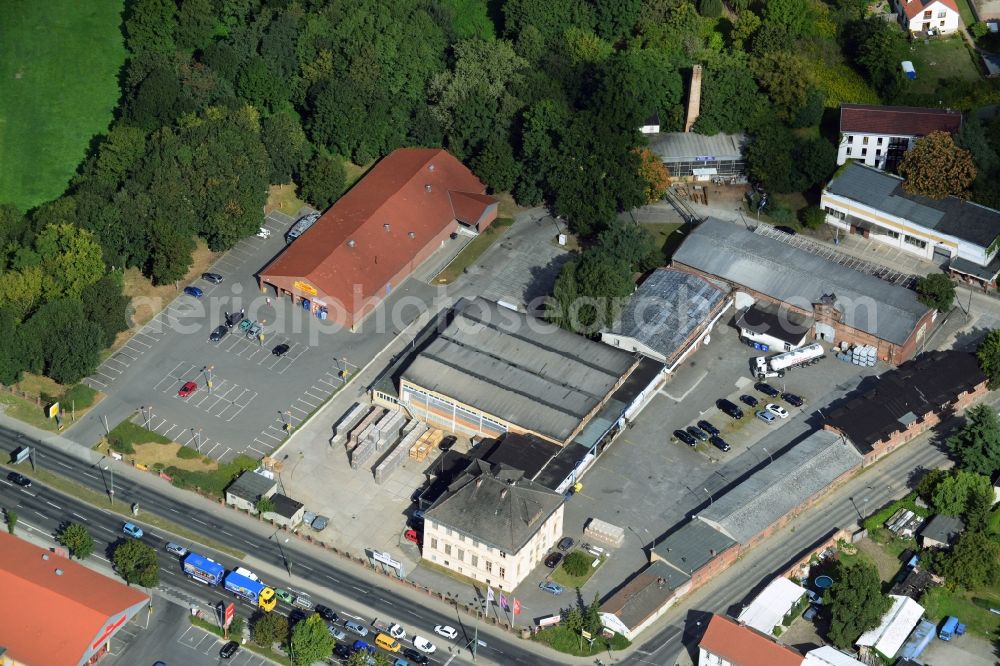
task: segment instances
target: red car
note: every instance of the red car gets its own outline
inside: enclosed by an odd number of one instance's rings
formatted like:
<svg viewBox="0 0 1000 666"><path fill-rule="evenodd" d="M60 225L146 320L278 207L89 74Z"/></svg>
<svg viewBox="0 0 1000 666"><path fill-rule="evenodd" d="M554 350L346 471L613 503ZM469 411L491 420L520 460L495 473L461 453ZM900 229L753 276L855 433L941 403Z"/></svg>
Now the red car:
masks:
<svg viewBox="0 0 1000 666"><path fill-rule="evenodd" d="M188 381L182 386L178 392L178 396L182 398L186 398L195 392L198 388L198 384L192 381Z"/></svg>
<svg viewBox="0 0 1000 666"><path fill-rule="evenodd" d="M421 545L421 539L419 535L416 530L412 529L405 530L404 537L405 539L419 546Z"/></svg>

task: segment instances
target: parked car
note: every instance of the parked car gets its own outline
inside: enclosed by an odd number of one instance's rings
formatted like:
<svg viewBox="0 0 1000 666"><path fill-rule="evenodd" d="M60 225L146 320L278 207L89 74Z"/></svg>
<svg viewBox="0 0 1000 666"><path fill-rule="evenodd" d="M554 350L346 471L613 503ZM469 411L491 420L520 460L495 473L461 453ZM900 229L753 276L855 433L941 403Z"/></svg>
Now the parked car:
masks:
<svg viewBox="0 0 1000 666"><path fill-rule="evenodd" d="M376 654L376 650L374 646L362 640L357 640L353 643L352 647L355 652L361 651L365 651L372 655Z"/></svg>
<svg viewBox="0 0 1000 666"><path fill-rule="evenodd" d="M794 236L796 234L795 230L790 227L783 225L773 227L778 231L782 232L786 234Z"/></svg>
<svg viewBox="0 0 1000 666"><path fill-rule="evenodd" d="M690 426L686 428L686 432L692 436L696 439L700 441L707 441L709 436L708 434L701 429L695 426Z"/></svg>
<svg viewBox="0 0 1000 666"><path fill-rule="evenodd" d="M684 430L678 429L673 432L673 437L691 446L696 446L697 443L694 437L691 436L688 432Z"/></svg>
<svg viewBox="0 0 1000 666"><path fill-rule="evenodd" d="M342 639L334 637L337 641L333 649L333 655L342 660L348 659L351 655L353 651L349 645Z"/></svg>
<svg viewBox="0 0 1000 666"><path fill-rule="evenodd" d="M739 400L748 406L752 408L756 408L760 402L756 398L747 394L744 394L740 396Z"/></svg>
<svg viewBox="0 0 1000 666"><path fill-rule="evenodd" d="M326 622L336 622L340 620L337 614L333 609L321 604L317 604L315 607L315 612L321 616Z"/></svg>
<svg viewBox="0 0 1000 666"><path fill-rule="evenodd" d="M772 426L777 419L774 415L769 412L765 410L761 410L756 412L755 416L759 419Z"/></svg>
<svg viewBox="0 0 1000 666"><path fill-rule="evenodd" d="M243 312L235 312L233 313L226 313L226 323L227 327L232 328L240 324L244 317L245 316Z"/></svg>
<svg viewBox="0 0 1000 666"><path fill-rule="evenodd" d="M813 620L816 616L818 612L819 608L814 605L810 605L804 613L803 618L808 621Z"/></svg>
<svg viewBox="0 0 1000 666"><path fill-rule="evenodd" d="M569 537L564 537L559 541L557 546L559 550L566 551L573 547L574 543L575 543L573 539Z"/></svg>
<svg viewBox="0 0 1000 666"><path fill-rule="evenodd" d="M235 655L239 648L239 643L235 641L228 641L220 650L219 656L224 659L228 659Z"/></svg>
<svg viewBox="0 0 1000 666"><path fill-rule="evenodd" d="M196 391L198 387L197 383L192 381L188 381L179 389L178 393L178 397L184 398L188 397Z"/></svg>
<svg viewBox="0 0 1000 666"><path fill-rule="evenodd" d="M420 652L412 648L404 647L402 653L406 658L415 664L422 665L428 663L428 658Z"/></svg>
<svg viewBox="0 0 1000 666"><path fill-rule="evenodd" d="M403 627L399 623L394 623L389 627L388 631L389 635L398 640L405 640L407 634Z"/></svg>
<svg viewBox="0 0 1000 666"><path fill-rule="evenodd" d="M802 407L804 403L803 399L796 394L788 393L782 393L781 398L783 400L789 404L795 407Z"/></svg>
<svg viewBox="0 0 1000 666"><path fill-rule="evenodd" d="M341 643L347 641L347 637L346 633L334 624L330 623L332 624L328 624L328 631L335 641Z"/></svg>
<svg viewBox="0 0 1000 666"><path fill-rule="evenodd" d="M412 529L409 529L404 532L404 538L408 541L420 546L421 542L420 536L416 530Z"/></svg>
<svg viewBox="0 0 1000 666"><path fill-rule="evenodd" d="M710 443L717 448L723 452L727 452L731 450L731 446L722 438L714 435L710 439Z"/></svg>
<svg viewBox="0 0 1000 666"><path fill-rule="evenodd" d="M772 398L778 397L781 393L779 391L769 384L765 382L758 382L754 384L754 388L758 391Z"/></svg>
<svg viewBox="0 0 1000 666"><path fill-rule="evenodd" d="M222 283L224 279L222 275L217 273L207 272L201 275L202 279L213 284L218 284Z"/></svg>
<svg viewBox="0 0 1000 666"><path fill-rule="evenodd" d="M288 344L283 343L275 346L272 350L271 354L277 357L281 357L289 351L290 347Z"/></svg>
<svg viewBox="0 0 1000 666"><path fill-rule="evenodd" d="M546 557L544 561L544 565L549 568L552 569L559 565L563 557L562 553L558 552L553 552Z"/></svg>
<svg viewBox="0 0 1000 666"><path fill-rule="evenodd" d="M134 524L126 521L122 529L124 533L135 538L142 538L144 533L143 530Z"/></svg>
<svg viewBox="0 0 1000 666"><path fill-rule="evenodd" d="M188 553L188 549L178 544L172 542L168 542L165 546L166 552L170 553L179 557L185 557Z"/></svg>
<svg viewBox="0 0 1000 666"><path fill-rule="evenodd" d="M265 227L260 227L256 235L259 239L260 238L266 239L271 237L271 231Z"/></svg>
<svg viewBox="0 0 1000 666"><path fill-rule="evenodd" d="M276 597L281 601L288 604L292 604L295 598L293 594L286 590L281 588L276 588L275 593Z"/></svg>
<svg viewBox="0 0 1000 666"><path fill-rule="evenodd" d="M726 399L721 399L717 401L716 406L724 413L734 419L739 419L743 418L744 414L740 408L737 405Z"/></svg>
<svg viewBox="0 0 1000 666"><path fill-rule="evenodd" d="M427 654L430 654L436 651L436 646L432 642L425 638L420 636L415 636L413 642L414 646L419 650Z"/></svg>
<svg viewBox="0 0 1000 666"><path fill-rule="evenodd" d="M436 625L434 629L435 633L444 637L450 640L454 640L458 635L458 633L456 629L448 625Z"/></svg>
<svg viewBox="0 0 1000 666"><path fill-rule="evenodd" d="M7 475L7 479L11 482L19 486L26 488L31 486L31 480L17 472L11 472Z"/></svg>
<svg viewBox="0 0 1000 666"><path fill-rule="evenodd" d="M258 337L262 331L262 327L260 323L254 322L247 331L246 334L247 339L253 339Z"/></svg>
<svg viewBox="0 0 1000 666"><path fill-rule="evenodd" d="M709 422L705 420L700 420L696 423L698 427L710 435L716 435L720 434L720 430L713 425Z"/></svg>
<svg viewBox="0 0 1000 666"><path fill-rule="evenodd" d="M203 292L200 288L192 286L188 286L184 288L183 293L190 296L201 299Z"/></svg>
<svg viewBox="0 0 1000 666"><path fill-rule="evenodd" d="M311 524L312 529L316 531L321 531L327 527L329 523L329 518L318 514Z"/></svg>
<svg viewBox="0 0 1000 666"><path fill-rule="evenodd" d="M307 614L302 609L296 608L289 613L288 619L288 623L290 627L307 618Z"/></svg>
<svg viewBox="0 0 1000 666"><path fill-rule="evenodd" d="M224 325L220 325L214 329L210 335L210 341L214 342L218 342L228 334L229 328Z"/></svg>
<svg viewBox="0 0 1000 666"><path fill-rule="evenodd" d="M554 595L560 595L563 591L563 587L558 584L554 582L548 581L544 581L539 584L539 588Z"/></svg>
<svg viewBox="0 0 1000 666"><path fill-rule="evenodd" d="M785 408L777 404L773 403L768 403L765 409L772 414L782 419L787 418L789 414Z"/></svg>
<svg viewBox="0 0 1000 666"><path fill-rule="evenodd" d="M369 632L367 628L359 623L352 620L345 622L345 628L349 631L359 636L363 637L367 636Z"/></svg>

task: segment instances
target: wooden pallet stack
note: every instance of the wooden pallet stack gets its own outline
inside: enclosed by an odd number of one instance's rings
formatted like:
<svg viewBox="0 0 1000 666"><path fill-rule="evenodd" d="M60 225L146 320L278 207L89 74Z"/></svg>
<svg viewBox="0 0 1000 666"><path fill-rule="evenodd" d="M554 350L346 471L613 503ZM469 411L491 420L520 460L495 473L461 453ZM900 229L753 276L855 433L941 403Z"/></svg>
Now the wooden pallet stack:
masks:
<svg viewBox="0 0 1000 666"><path fill-rule="evenodd" d="M410 448L409 457L419 462L423 462L430 455L431 451L435 450L444 437L444 431L436 429L431 429L424 433Z"/></svg>

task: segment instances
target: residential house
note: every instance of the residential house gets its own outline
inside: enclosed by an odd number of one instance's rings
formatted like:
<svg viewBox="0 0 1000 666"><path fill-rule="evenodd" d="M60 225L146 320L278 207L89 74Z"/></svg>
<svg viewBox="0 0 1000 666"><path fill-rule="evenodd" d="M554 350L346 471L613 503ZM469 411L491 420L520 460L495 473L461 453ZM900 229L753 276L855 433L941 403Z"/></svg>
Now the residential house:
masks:
<svg viewBox="0 0 1000 666"><path fill-rule="evenodd" d="M959 29L961 20L956 0L892 0L902 26L911 33L942 34L953 33Z"/></svg>
<svg viewBox="0 0 1000 666"><path fill-rule="evenodd" d="M965 528L964 523L961 518L942 514L937 514L927 521L920 533L922 548L949 548L955 543Z"/></svg>
<svg viewBox="0 0 1000 666"><path fill-rule="evenodd" d="M699 643L699 651L698 666L802 666L803 655L792 648L779 644L771 637L723 616L713 614L706 630Z"/></svg>
<svg viewBox="0 0 1000 666"><path fill-rule="evenodd" d="M225 489L226 504L255 514L258 501L263 497L272 497L277 491L278 483L271 473L263 474L253 471L245 471Z"/></svg>
<svg viewBox="0 0 1000 666"><path fill-rule="evenodd" d="M273 506L273 510L262 514L263 519L270 521L275 524L285 528L292 529L296 527L302 522L305 511L303 503L279 493L275 493L270 496Z"/></svg>
<svg viewBox="0 0 1000 666"><path fill-rule="evenodd" d="M840 114L840 142L838 148L837 164L841 165L851 160L882 170L895 171L905 152L911 148L916 140L932 132L943 131L955 135L962 127L962 113L956 110L912 107L852 104L842 104Z"/></svg>

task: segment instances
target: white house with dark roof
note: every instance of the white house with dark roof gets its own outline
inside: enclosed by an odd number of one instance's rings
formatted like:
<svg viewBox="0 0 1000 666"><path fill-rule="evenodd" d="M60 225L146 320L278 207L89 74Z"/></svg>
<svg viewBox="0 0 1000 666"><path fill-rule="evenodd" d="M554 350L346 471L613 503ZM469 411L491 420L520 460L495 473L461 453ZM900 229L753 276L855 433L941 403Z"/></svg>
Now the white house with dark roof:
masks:
<svg viewBox="0 0 1000 666"><path fill-rule="evenodd" d="M836 175L822 192L821 206L826 213L826 222L837 229L898 248L926 260L946 265L949 271L983 284L994 284L1000 268L1000 211L953 196L937 200L904 191L902 178L852 163Z"/></svg>
<svg viewBox="0 0 1000 666"><path fill-rule="evenodd" d="M631 352L637 352L665 364L667 372L671 372L703 343L709 339L714 326L732 304L728 288L688 272L669 268L662 268L656 270L643 281L610 329L601 332L601 341L614 347Z"/></svg>
<svg viewBox="0 0 1000 666"><path fill-rule="evenodd" d="M512 591L530 573L562 536L564 497L528 479L523 472L504 465L494 465L477 459L425 513L423 555L425 559L503 591Z"/></svg>
<svg viewBox="0 0 1000 666"><path fill-rule="evenodd" d="M894 170L905 152L910 149L916 140L932 132L941 131L953 134L958 132L962 125L962 113L956 110L912 107L851 104L842 104L840 116L840 142L838 148L837 164L842 165L851 160L876 168Z"/></svg>

